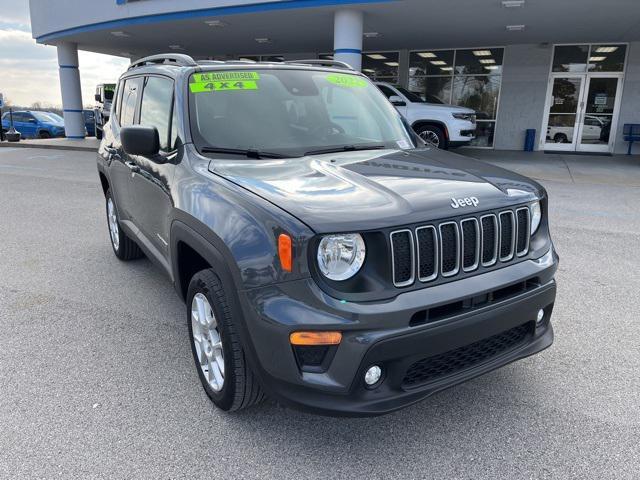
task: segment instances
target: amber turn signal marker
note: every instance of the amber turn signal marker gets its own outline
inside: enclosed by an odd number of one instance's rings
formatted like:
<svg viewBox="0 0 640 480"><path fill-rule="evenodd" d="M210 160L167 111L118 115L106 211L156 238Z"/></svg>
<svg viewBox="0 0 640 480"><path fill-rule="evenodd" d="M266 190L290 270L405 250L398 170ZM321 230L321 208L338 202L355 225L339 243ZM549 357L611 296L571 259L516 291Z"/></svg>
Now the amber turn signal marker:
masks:
<svg viewBox="0 0 640 480"><path fill-rule="evenodd" d="M295 345L309 346L318 345L336 345L340 344L342 337L342 333L334 331L305 331L300 332L295 332L290 334L290 344Z"/></svg>
<svg viewBox="0 0 640 480"><path fill-rule="evenodd" d="M292 240L290 236L286 234L280 234L278 238L278 252L281 265L282 269L291 273L292 269Z"/></svg>

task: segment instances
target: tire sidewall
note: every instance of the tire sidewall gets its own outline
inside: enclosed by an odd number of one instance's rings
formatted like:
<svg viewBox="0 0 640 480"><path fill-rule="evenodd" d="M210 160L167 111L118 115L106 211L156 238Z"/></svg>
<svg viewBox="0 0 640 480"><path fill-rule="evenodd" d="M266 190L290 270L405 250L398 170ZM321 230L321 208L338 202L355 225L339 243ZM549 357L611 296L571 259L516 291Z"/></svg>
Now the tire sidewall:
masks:
<svg viewBox="0 0 640 480"><path fill-rule="evenodd" d="M107 227L109 236L109 243L111 244L113 252L118 258L122 258L122 251L123 243L125 239L120 223L120 219L117 206L110 189L109 189L105 196L105 210L107 223ZM111 233L109 221L109 217L108 204L110 198L113 203L117 221L118 223L118 229L119 247L117 250L111 238Z"/></svg>
<svg viewBox="0 0 640 480"><path fill-rule="evenodd" d="M210 284L205 278L204 272L197 273L192 280L188 289L186 306L189 340L195 368L206 393L218 408L228 410L233 406L236 389L235 366L228 325L230 321L228 307L226 313L222 305L228 305L220 280L216 275L209 271L205 271L212 276L217 285ZM215 391L209 384L201 368L194 342L191 315L193 297L198 293L202 293L207 298L215 316L221 337L224 360L224 379L223 388L219 391Z"/></svg>

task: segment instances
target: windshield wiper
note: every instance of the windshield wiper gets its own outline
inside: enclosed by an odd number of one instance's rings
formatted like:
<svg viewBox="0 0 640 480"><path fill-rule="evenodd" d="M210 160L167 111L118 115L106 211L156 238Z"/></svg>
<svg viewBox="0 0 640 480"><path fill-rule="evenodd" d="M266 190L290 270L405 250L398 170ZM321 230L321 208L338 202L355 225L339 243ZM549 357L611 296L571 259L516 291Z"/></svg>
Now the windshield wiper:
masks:
<svg viewBox="0 0 640 480"><path fill-rule="evenodd" d="M240 155L244 155L248 158L256 159L267 158L288 158L287 156L280 154L269 152L262 151L255 149L240 149L217 147L204 147L201 149L203 153L218 153Z"/></svg>
<svg viewBox="0 0 640 480"><path fill-rule="evenodd" d="M343 146L324 149L313 150L311 151L305 152L305 155L314 155L343 152L350 151L373 150L377 150L386 148L385 145L377 145L374 144L370 145L343 145Z"/></svg>

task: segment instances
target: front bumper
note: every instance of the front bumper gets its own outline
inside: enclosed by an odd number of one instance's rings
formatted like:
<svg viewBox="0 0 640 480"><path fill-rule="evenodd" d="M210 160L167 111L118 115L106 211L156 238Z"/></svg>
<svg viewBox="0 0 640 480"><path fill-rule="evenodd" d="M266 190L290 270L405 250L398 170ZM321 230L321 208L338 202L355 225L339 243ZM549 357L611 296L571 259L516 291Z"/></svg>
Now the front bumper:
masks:
<svg viewBox="0 0 640 480"><path fill-rule="evenodd" d="M449 131L449 142L456 145L461 145L469 142L475 138L476 123L464 120L455 119L450 124L448 129Z"/></svg>
<svg viewBox="0 0 640 480"><path fill-rule="evenodd" d="M242 292L244 313L251 345L250 361L267 393L286 404L323 414L356 416L384 414L412 404L434 393L550 347L553 340L553 331L549 320L555 299L556 288L553 276L557 267L557 257L552 250L539 260L529 260L504 268L454 282L401 294L391 300L378 303L345 303L327 296L310 279L290 282ZM288 340L289 334L295 330L342 330L343 338L325 372L307 372L300 369ZM519 326L523 335L514 343L474 363L465 363L460 369L450 368L424 381L408 380L407 371L418 362L427 363L437 358L448 359L447 355L463 351ZM467 308L418 326L409 326L414 314L432 306L451 305L524 281L530 288L492 302ZM376 389L366 389L363 379L365 370L373 364L382 366L385 376ZM536 326L535 319L539 309L545 309L543 324Z"/></svg>

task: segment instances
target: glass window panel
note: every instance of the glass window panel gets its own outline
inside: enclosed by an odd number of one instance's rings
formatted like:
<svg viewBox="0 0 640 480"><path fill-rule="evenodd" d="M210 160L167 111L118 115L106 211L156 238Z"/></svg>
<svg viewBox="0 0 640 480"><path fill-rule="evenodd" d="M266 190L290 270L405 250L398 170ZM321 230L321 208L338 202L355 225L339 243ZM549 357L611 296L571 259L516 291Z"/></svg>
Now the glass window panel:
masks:
<svg viewBox="0 0 640 480"><path fill-rule="evenodd" d="M548 124L546 137L548 142L563 143L570 143L573 141L574 129L576 118L576 114L550 114Z"/></svg>
<svg viewBox="0 0 640 480"><path fill-rule="evenodd" d="M447 75L452 74L453 68L454 50L443 50L439 51L432 51L410 52L409 71L410 76L429 75Z"/></svg>
<svg viewBox="0 0 640 480"><path fill-rule="evenodd" d="M140 125L157 127L160 143L160 147L163 151L168 149L169 135L169 126L173 93L173 81L165 78L155 77L148 77L145 83L140 110Z"/></svg>
<svg viewBox="0 0 640 480"><path fill-rule="evenodd" d="M368 52L362 55L362 72L374 80L395 82L398 76L399 64L399 52Z"/></svg>
<svg viewBox="0 0 640 480"><path fill-rule="evenodd" d="M586 71L589 49L589 45L573 45L569 46L556 46L554 50L554 57L552 70L555 72L582 72Z"/></svg>
<svg viewBox="0 0 640 480"><path fill-rule="evenodd" d="M451 101L452 77L418 77L409 79L409 90L419 95L429 103L442 103L449 104Z"/></svg>
<svg viewBox="0 0 640 480"><path fill-rule="evenodd" d="M492 49L473 49L457 50L455 64L455 74L498 74L502 72L503 54L503 48L494 48Z"/></svg>
<svg viewBox="0 0 640 480"><path fill-rule="evenodd" d="M142 77L136 77L127 79L124 86L124 90L122 98L121 118L120 118L122 126L127 126L133 124L136 106L138 95L141 89L142 81Z"/></svg>
<svg viewBox="0 0 640 480"><path fill-rule="evenodd" d="M501 82L501 75L492 75L490 76L455 76L453 88L453 104L467 107L475 110L479 120L496 118L498 99Z"/></svg>
<svg viewBox="0 0 640 480"><path fill-rule="evenodd" d="M591 78L589 82L589 88L587 98L586 113L604 114L613 114L618 81L618 78Z"/></svg>
<svg viewBox="0 0 640 480"><path fill-rule="evenodd" d="M263 56L261 57L261 61L270 62L282 62L284 61L284 57L280 55L272 55L270 56Z"/></svg>
<svg viewBox="0 0 640 480"><path fill-rule="evenodd" d="M624 70L624 66L626 51L626 45L592 45L589 61L589 71L597 71L616 72Z"/></svg>
<svg viewBox="0 0 640 480"><path fill-rule="evenodd" d="M477 125L475 133L475 137L470 143L471 146L482 147L493 147L495 127L495 121L484 122L480 121Z"/></svg>
<svg viewBox="0 0 640 480"><path fill-rule="evenodd" d="M610 135L612 115L590 115L585 115L581 139L581 143L594 144L608 144Z"/></svg>
<svg viewBox="0 0 640 480"><path fill-rule="evenodd" d="M581 78L556 78L554 80L552 92L552 104L550 108L550 113L576 113L578 107L579 97L582 80Z"/></svg>
<svg viewBox="0 0 640 480"><path fill-rule="evenodd" d="M244 55L239 57L239 60L248 60L258 62L260 61L260 56Z"/></svg>

